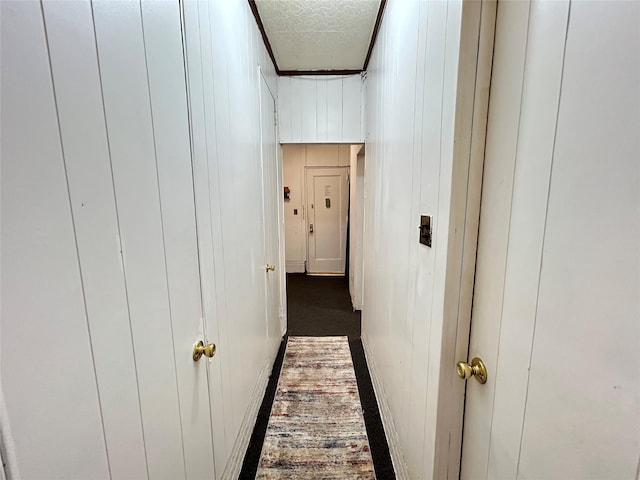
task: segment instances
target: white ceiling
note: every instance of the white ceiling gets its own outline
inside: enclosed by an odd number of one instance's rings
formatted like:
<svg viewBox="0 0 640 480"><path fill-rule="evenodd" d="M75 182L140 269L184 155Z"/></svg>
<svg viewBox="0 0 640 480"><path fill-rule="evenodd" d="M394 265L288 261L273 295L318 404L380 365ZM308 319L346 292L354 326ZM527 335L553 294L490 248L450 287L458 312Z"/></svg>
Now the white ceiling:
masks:
<svg viewBox="0 0 640 480"><path fill-rule="evenodd" d="M381 0L256 0L257 8L278 66L280 70L360 70L364 64Z"/></svg>

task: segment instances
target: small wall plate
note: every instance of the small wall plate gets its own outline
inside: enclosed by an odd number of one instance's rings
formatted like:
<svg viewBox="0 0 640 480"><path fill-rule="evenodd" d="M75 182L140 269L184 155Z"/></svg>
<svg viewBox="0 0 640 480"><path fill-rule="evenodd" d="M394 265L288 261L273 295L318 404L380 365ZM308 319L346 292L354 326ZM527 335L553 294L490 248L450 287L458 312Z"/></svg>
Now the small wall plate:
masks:
<svg viewBox="0 0 640 480"><path fill-rule="evenodd" d="M432 235L431 220L431 216L421 215L420 220L420 225L419 227L420 231L419 240L421 244L431 247L432 245Z"/></svg>

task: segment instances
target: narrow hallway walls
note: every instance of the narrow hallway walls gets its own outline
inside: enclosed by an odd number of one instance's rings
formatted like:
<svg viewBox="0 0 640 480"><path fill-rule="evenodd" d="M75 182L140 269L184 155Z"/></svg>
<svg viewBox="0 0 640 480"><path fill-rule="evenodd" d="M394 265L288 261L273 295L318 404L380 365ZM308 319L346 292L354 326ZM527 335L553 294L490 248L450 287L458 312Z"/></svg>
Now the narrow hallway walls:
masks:
<svg viewBox="0 0 640 480"><path fill-rule="evenodd" d="M332 75L278 76L279 103L278 101L280 140L283 143L359 143L364 140L365 82L361 74L336 76Z"/></svg>
<svg viewBox="0 0 640 480"><path fill-rule="evenodd" d="M466 190L469 161L470 129L475 68L464 71L462 48L465 35L478 37L480 2L406 1L388 2L367 73L366 199L365 203L363 339L398 478L454 478L459 453L455 448L456 440L440 424L459 407L449 407L440 399L444 388L463 388L455 379L455 333L458 321L458 295L463 267L460 263L465 226ZM420 214L432 217L433 241L431 248L419 243ZM462 27L465 9L476 9L476 20ZM461 89L468 80L472 82L471 92Z"/></svg>
<svg viewBox="0 0 640 480"><path fill-rule="evenodd" d="M204 307L206 326L218 339L219 373L210 372L211 389L222 391L222 405L212 405L216 464L227 464L225 476L239 470L279 342L266 338L267 332L279 329L265 327L265 267L263 230L260 107L260 83L263 77L277 103L277 84L275 72L247 3L222 1L202 2L187 0L184 4L187 63L195 186L195 195ZM283 273L285 265L277 265L277 272ZM277 348L271 352L266 346L274 344Z"/></svg>
<svg viewBox="0 0 640 480"><path fill-rule="evenodd" d="M268 325L265 310L265 246L262 177L261 86L264 81L277 104L276 76L246 1L104 1L1 1L1 78L2 258L0 440L8 478L233 478L239 469L279 339L280 325ZM194 344L200 340L217 344L216 356L193 361ZM275 262L278 273L284 272L283 261Z"/></svg>

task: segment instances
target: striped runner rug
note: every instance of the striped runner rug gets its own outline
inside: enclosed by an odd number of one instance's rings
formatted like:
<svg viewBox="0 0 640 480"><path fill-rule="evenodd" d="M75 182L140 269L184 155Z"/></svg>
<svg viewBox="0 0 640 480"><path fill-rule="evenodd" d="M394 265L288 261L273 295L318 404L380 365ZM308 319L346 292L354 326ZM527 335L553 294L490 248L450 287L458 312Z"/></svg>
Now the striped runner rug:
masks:
<svg viewBox="0 0 640 480"><path fill-rule="evenodd" d="M269 420L257 473L256 479L375 479L374 470L347 337L289 337L276 393Z"/></svg>

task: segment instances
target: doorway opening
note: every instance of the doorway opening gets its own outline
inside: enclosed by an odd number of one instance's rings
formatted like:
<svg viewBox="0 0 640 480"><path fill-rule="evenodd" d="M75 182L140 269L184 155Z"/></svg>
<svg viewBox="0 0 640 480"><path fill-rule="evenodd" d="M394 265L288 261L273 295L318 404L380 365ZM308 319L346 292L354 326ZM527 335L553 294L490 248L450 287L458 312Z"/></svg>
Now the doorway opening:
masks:
<svg viewBox="0 0 640 480"><path fill-rule="evenodd" d="M285 260L287 280L288 335L347 335L351 338L360 338L360 312L362 305L362 251L364 199L364 144L286 144L282 146L283 164L285 241Z"/></svg>
<svg viewBox="0 0 640 480"><path fill-rule="evenodd" d="M362 308L363 265L362 244L364 233L364 201L365 147L361 144L286 144L282 146L283 164L285 243L285 261L287 277L288 305L295 310L289 314L289 331L305 334L298 328L303 326L309 329L309 334L345 334L360 337L359 313L357 315L357 327L345 320L341 323L334 315L339 311L350 317ZM323 317L320 309L324 306L332 311L331 319ZM306 302L311 302L308 308L299 308ZM336 323L332 329L331 323Z"/></svg>
<svg viewBox="0 0 640 480"><path fill-rule="evenodd" d="M373 465L378 478L395 478L390 452L361 339L361 321L363 274L363 255L365 183L365 147L361 144L283 144L281 149L283 170L282 183L277 186L284 213L284 242L286 273L286 307L287 327L254 428L239 479L255 479L288 342L290 337L347 337Z"/></svg>

